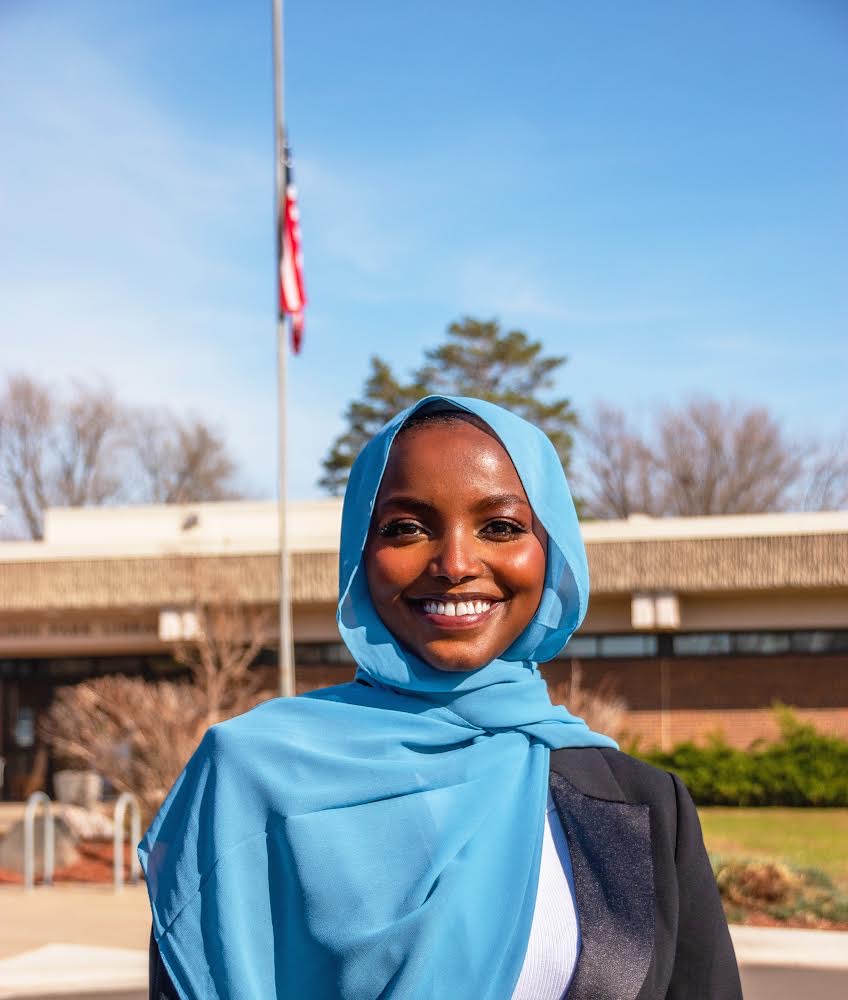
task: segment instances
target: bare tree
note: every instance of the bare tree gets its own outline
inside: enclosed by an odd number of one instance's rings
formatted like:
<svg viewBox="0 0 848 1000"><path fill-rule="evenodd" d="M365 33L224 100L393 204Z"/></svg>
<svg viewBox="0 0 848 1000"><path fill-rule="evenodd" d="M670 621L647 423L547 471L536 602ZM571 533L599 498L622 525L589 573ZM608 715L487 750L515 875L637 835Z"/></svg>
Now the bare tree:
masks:
<svg viewBox="0 0 848 1000"><path fill-rule="evenodd" d="M776 419L764 408L743 409L734 404L704 398L695 400L678 410L665 409L660 416L657 429L658 462L662 473L664 504L667 512L683 516L766 512L786 509L792 492L803 471L799 448L788 440Z"/></svg>
<svg viewBox="0 0 848 1000"><path fill-rule="evenodd" d="M660 501L656 494L658 482L657 469L654 457L639 434L629 429L627 419L623 411L602 402L596 406L592 418L580 426L580 441L583 460L574 478L581 495L583 509L595 517L626 518L635 513L656 514L660 509Z"/></svg>
<svg viewBox="0 0 848 1000"><path fill-rule="evenodd" d="M52 505L78 505L103 503L117 494L121 482L114 473L119 422L119 411L111 391L105 386L74 383L69 399L59 399L50 387L25 375L14 375L9 378L0 396L0 478L11 507L21 516L30 535L37 539L43 535L43 510Z"/></svg>
<svg viewBox="0 0 848 1000"><path fill-rule="evenodd" d="M20 375L9 378L0 400L0 474L5 492L24 518L32 537L41 537L41 513L48 503L48 484L46 480L46 457L52 448L53 406L49 390L25 376Z"/></svg>
<svg viewBox="0 0 848 1000"><path fill-rule="evenodd" d="M197 694L188 683L161 682L150 683L138 678L117 675L98 678L60 689L41 724L40 733L59 758L68 764L97 771L106 777L118 791L136 794L148 819L154 814L202 736L200 722L202 715Z"/></svg>
<svg viewBox="0 0 848 1000"><path fill-rule="evenodd" d="M617 694L613 684L604 678L595 689L587 689L582 682L582 670L579 660L572 660L569 679L549 684L549 692L552 703L565 705L571 713L584 720L591 729L611 736L616 739L624 733L628 707L626 701Z"/></svg>
<svg viewBox="0 0 848 1000"><path fill-rule="evenodd" d="M237 466L229 454L223 437L198 417L181 419L169 411L147 408L134 410L128 421L127 446L136 464L139 495L147 501L159 503L180 503L230 499L239 496L233 485Z"/></svg>
<svg viewBox="0 0 848 1000"><path fill-rule="evenodd" d="M848 508L848 431L829 442L811 443L807 452L805 481L798 505L807 510L834 510Z"/></svg>
<svg viewBox="0 0 848 1000"><path fill-rule="evenodd" d="M273 694L263 688L261 674L251 667L262 648L272 639L273 614L247 608L233 601L219 601L213 604L198 604L192 613L195 627L191 637L180 641L173 649L174 659L187 669L188 677L180 681L147 682L137 677L106 676L61 689L40 725L40 733L56 754L71 764L98 770L120 791L130 791L139 797L146 816L152 817L209 726L244 712Z"/></svg>
<svg viewBox="0 0 848 1000"><path fill-rule="evenodd" d="M692 516L776 511L789 509L797 504L796 495L806 476L802 448L785 434L776 418L762 407L746 407L702 397L677 408L665 408L656 414L652 432L646 435L630 429L622 410L602 405L581 430L581 476L577 477L584 493L583 506L589 517L624 517L637 512L653 515Z"/></svg>
<svg viewBox="0 0 848 1000"><path fill-rule="evenodd" d="M70 506L100 505L117 496L121 487L121 479L117 473L118 453L118 440L123 419L123 413L110 388L104 384L90 384L74 382L71 395L61 407L59 425L56 430L55 475L55 496L52 502Z"/></svg>
<svg viewBox="0 0 848 1000"><path fill-rule="evenodd" d="M175 661L188 669L193 689L197 691L202 712L201 725L203 730L219 721L239 714L262 699L263 680L260 674L250 669L260 652L271 641L276 617L270 610L249 608L232 599L220 598L212 602L198 603L192 614L194 625L192 633L175 645L173 653Z"/></svg>
<svg viewBox="0 0 848 1000"><path fill-rule="evenodd" d="M103 383L73 382L69 393L59 393L52 386L22 374L10 376L0 390L0 498L22 531L34 538L43 537L43 511L48 507L98 505L121 499L148 502L172 503L228 499L239 495L234 485L236 466L221 434L200 418L181 418L166 410L132 410L119 402L110 387Z"/></svg>

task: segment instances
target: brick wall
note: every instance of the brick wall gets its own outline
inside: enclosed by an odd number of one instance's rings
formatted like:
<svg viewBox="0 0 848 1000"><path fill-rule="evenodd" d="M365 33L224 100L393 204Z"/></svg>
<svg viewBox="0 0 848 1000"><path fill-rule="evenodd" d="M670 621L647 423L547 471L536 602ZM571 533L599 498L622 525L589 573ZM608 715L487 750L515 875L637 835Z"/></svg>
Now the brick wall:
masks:
<svg viewBox="0 0 848 1000"><path fill-rule="evenodd" d="M628 735L638 737L643 747L658 745L667 747L686 739L701 740L720 730L732 745L745 748L755 739L776 737L778 731L771 705L778 701L793 706L800 718L811 721L822 731L848 738L848 656L783 656L740 658L720 657L637 660L608 660L558 661L542 666L548 683L570 682L576 665L581 686L587 690L605 690L623 699L628 707L624 725ZM348 665L310 665L297 668L297 693L351 680L354 670Z"/></svg>
<svg viewBox="0 0 848 1000"><path fill-rule="evenodd" d="M807 719L824 731L848 738L848 656L717 657L637 660L594 660L555 662L542 667L549 682L570 681L573 669L579 671L580 685L590 691L605 690L622 698L628 707L625 725L628 735L638 736L643 747L655 745L667 747L686 739L702 740L710 734L721 731L732 745L744 748L757 738L773 738L779 733L771 707L777 701L794 707L800 718Z"/></svg>
<svg viewBox="0 0 848 1000"><path fill-rule="evenodd" d="M720 732L733 747L746 748L756 739L774 740L779 734L773 711L767 709L717 711L703 710L670 710L664 721L661 711L640 711L627 713L627 735L638 735L641 747L659 746L668 749L685 739L703 743L710 735ZM799 709L795 712L800 719L811 722L822 732L848 739L848 709Z"/></svg>

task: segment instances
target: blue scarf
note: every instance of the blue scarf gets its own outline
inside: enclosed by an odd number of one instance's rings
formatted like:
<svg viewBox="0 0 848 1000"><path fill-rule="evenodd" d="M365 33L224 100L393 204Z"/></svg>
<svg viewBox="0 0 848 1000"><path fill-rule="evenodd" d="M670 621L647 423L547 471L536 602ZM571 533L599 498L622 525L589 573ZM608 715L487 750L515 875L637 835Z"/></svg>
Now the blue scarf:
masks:
<svg viewBox="0 0 848 1000"><path fill-rule="evenodd" d="M493 404L466 398L428 397L387 424L363 450L352 470L344 504L340 557L339 629L357 664L357 680L294 699L277 699L209 730L138 847L150 894L155 938L177 991L184 998L266 998L449 1000L509 1000L520 973L532 922L538 878L551 748L616 745L550 701L536 662L556 655L583 618L588 596L587 564L572 500L555 449L540 430ZM362 559L374 502L393 440L404 421L423 406L464 410L485 420L509 452L532 506L549 535L544 593L533 622L503 655L475 672L437 671L398 645L371 604Z"/></svg>

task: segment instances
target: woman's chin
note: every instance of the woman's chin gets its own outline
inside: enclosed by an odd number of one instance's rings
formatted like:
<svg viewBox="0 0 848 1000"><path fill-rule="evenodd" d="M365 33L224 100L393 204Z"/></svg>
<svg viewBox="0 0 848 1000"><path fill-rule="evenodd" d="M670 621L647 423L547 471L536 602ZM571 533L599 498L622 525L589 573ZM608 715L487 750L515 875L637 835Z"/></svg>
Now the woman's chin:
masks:
<svg viewBox="0 0 848 1000"><path fill-rule="evenodd" d="M491 661L492 657L484 655L474 651L441 651L430 648L419 652L420 656L433 668L445 672L472 672L480 669Z"/></svg>

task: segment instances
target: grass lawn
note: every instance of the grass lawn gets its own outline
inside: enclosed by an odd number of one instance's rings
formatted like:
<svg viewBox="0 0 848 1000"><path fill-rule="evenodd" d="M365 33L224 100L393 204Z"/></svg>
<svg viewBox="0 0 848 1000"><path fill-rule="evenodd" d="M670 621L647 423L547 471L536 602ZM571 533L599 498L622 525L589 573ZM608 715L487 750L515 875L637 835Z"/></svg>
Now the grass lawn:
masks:
<svg viewBox="0 0 848 1000"><path fill-rule="evenodd" d="M819 868L828 874L842 892L848 892L848 809L700 807L699 811L706 847L711 854L740 858L766 858L783 861L798 866Z"/></svg>

